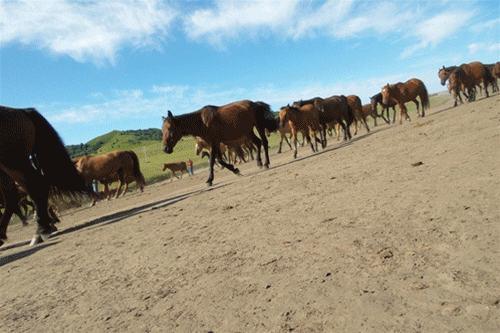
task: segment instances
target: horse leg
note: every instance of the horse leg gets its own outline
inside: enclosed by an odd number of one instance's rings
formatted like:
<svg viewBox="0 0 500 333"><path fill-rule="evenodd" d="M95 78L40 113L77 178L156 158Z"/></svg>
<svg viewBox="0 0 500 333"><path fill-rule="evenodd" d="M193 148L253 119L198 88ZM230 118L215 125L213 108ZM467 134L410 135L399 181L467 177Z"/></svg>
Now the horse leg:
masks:
<svg viewBox="0 0 500 333"><path fill-rule="evenodd" d="M337 141L339 141L340 135L340 125L338 122L335 126L336 134Z"/></svg>
<svg viewBox="0 0 500 333"><path fill-rule="evenodd" d="M118 186L116 190L115 196L114 197L115 199L119 197L120 192L124 182L124 173L123 169L120 169L118 172Z"/></svg>
<svg viewBox="0 0 500 333"><path fill-rule="evenodd" d="M36 207L36 215L37 227L36 234L32 242L32 245L45 240L53 232L58 229L52 225L52 221L48 213L48 207L49 187L47 182L41 173L33 168L31 162L27 156L26 159L2 161L3 166L5 166L12 178L19 182L21 186L27 190Z"/></svg>
<svg viewBox="0 0 500 333"><path fill-rule="evenodd" d="M292 135L294 144L294 154L293 156L295 160L297 156L297 131L296 133L293 129L292 131Z"/></svg>
<svg viewBox="0 0 500 333"><path fill-rule="evenodd" d="M363 120L363 121L366 129L369 134L370 130L367 123L366 118L367 117L361 119Z"/></svg>
<svg viewBox="0 0 500 333"><path fill-rule="evenodd" d="M212 186L212 184L214 177L214 169L213 171L215 160L215 153L213 148L210 152L209 167L209 177L206 182L206 186Z"/></svg>
<svg viewBox="0 0 500 333"><path fill-rule="evenodd" d="M121 196L124 196L128 189L128 182L124 182L124 188L122 194L121 192Z"/></svg>
<svg viewBox="0 0 500 333"><path fill-rule="evenodd" d="M255 132L251 131L249 137L256 147L256 158L257 166L261 167L262 165L263 167L261 156L261 147L264 146L264 153L265 157L264 166L266 168L270 167L269 166L268 141L266 136L265 135L264 127L260 125L257 129L257 130L262 139L262 140L253 133Z"/></svg>
<svg viewBox="0 0 500 333"><path fill-rule="evenodd" d="M222 159L222 156L220 150L212 148L211 158L212 160L212 155L214 155L214 163L216 157L221 166L226 168L234 173L238 175L239 174L239 170L233 166L233 165L226 162ZM212 165L212 172L210 176L209 177L209 181L211 176L210 187L212 180L213 182L213 163ZM207 186L209 182L207 180Z"/></svg>
<svg viewBox="0 0 500 333"><path fill-rule="evenodd" d="M314 154L316 152L314 146L314 145L309 134L309 131L305 132L306 134L306 139L307 143L309 143Z"/></svg>
<svg viewBox="0 0 500 333"><path fill-rule="evenodd" d="M415 104L416 105L417 117L421 117L419 110L419 103L417 99L415 98L413 101ZM422 116L423 118L423 115Z"/></svg>

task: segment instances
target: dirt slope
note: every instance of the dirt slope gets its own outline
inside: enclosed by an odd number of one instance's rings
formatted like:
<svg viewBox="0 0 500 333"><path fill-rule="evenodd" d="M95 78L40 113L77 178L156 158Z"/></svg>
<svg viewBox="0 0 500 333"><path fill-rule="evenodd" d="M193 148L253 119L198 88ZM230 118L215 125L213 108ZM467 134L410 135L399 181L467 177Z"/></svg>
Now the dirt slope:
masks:
<svg viewBox="0 0 500 333"><path fill-rule="evenodd" d="M378 125L368 135L364 129L352 141L344 143L330 139L327 149L313 155L308 147L300 148L296 162L287 147L280 156L273 150L270 170L259 171L253 162L240 166L243 176L238 177L225 170L217 171L213 188L205 189L206 172L200 171L193 177L148 186L143 194L133 193L116 200L66 212L61 218L60 232L43 244L33 247L26 245L35 227L11 226L7 247L0 251L0 331L13 332L349 332L496 332L500 330L499 176L500 156L500 97L498 93L491 97L453 108L448 105L428 111L424 119L411 114L413 120L402 125Z"/></svg>

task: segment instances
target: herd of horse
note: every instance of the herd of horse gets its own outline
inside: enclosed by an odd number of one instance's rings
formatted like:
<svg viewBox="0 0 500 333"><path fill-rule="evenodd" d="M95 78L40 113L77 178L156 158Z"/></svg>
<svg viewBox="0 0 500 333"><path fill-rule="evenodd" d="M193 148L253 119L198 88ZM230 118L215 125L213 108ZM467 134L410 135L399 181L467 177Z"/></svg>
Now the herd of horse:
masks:
<svg viewBox="0 0 500 333"><path fill-rule="evenodd" d="M209 174L206 184L212 186L214 178L214 166L216 162L235 174L239 174L239 169L235 167L238 157L240 163L246 161L245 156L255 157L258 166L268 168L270 163L267 135L278 131L281 139L278 154L284 139L294 152L292 157L297 158L297 134L301 133L314 152L318 152L318 142L324 150L327 145L327 131L331 137L334 130L338 141L340 127L342 127L345 141L351 139L350 127L353 123L356 135L360 123L369 131L367 116L373 117L375 127L379 116L390 125L389 108L393 109L393 124L396 116L395 106L399 106L399 124L404 116L406 120L410 120L405 103L415 102L418 117L425 117L425 109L429 108L429 96L425 85L421 80L414 78L407 81L383 86L380 93L372 96L369 104L362 105L360 98L355 95L337 95L326 98L317 97L307 100L300 100L280 108L279 116L275 117L267 103L244 100L221 106L208 105L197 111L177 116L168 111L167 117L163 117L162 134L162 150L170 155L181 138L188 135L196 137L195 153L209 156ZM117 151L97 156L82 156L71 160L58 134L45 118L33 108L21 109L0 106L0 208L4 209L0 216L0 247L7 237L7 227L13 214L19 215L24 224L29 206L34 207L37 226L33 244L44 240L57 230L56 210L49 206L49 196L72 198L86 195L92 198L92 206L96 203L98 197L93 187L94 181L103 184L105 197L110 198L109 184L118 182L115 198L126 193L129 183L135 182L141 192L146 184L141 172L137 155L132 151ZM498 91L497 81L500 77L500 61L492 65L484 65L478 61L458 66L443 67L438 73L442 85L449 81L448 88L454 99L462 101L460 94L464 94L468 101L474 101L477 87L483 88L488 98L488 86L492 86L492 91ZM168 168L177 179L176 171L188 172L185 162L163 164L163 172ZM264 162L261 156L262 146L264 151ZM380 115L378 111L378 104L382 107ZM293 138L293 148L290 142Z"/></svg>

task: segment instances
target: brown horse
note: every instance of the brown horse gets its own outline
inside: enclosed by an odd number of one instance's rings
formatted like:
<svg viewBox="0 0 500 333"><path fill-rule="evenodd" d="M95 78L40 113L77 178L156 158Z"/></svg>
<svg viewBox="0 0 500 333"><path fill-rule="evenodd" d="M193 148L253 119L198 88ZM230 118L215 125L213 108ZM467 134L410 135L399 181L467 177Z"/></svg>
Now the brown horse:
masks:
<svg viewBox="0 0 500 333"><path fill-rule="evenodd" d="M111 199L108 185L114 182L118 181L118 187L115 194L116 199L120 194L124 195L127 189L129 183L135 181L142 192L145 182L144 178L140 170L139 162L136 154L131 151L117 151L119 150L105 154L96 156L88 155L82 156L76 163L76 168L89 185L94 181L98 181L102 183L104 187L104 192L107 200ZM95 205L98 198L94 197L91 206ZM124 192L120 190L125 183Z"/></svg>
<svg viewBox="0 0 500 333"><path fill-rule="evenodd" d="M42 241L57 229L53 226L53 221L48 212L48 203L49 193L60 194L91 193L84 180L77 172L62 142L57 133L44 117L34 109L17 109L0 106L0 167L4 176L8 175L11 179L27 190L36 207L37 230L32 244ZM0 244L6 237L6 227L0 235Z"/></svg>
<svg viewBox="0 0 500 333"><path fill-rule="evenodd" d="M387 124L390 124L389 108L393 108L393 123L395 123L396 111L395 107L397 106L397 102L394 99L390 100L388 105L384 105L382 101L383 100L382 93L378 93L370 98L373 112L372 116L374 119L374 126L377 126L376 118L378 117L382 117ZM377 105L379 105L379 103L382 109L382 110L381 114L378 114ZM384 111L386 111L387 118L384 117Z"/></svg>
<svg viewBox="0 0 500 333"><path fill-rule="evenodd" d="M498 62L494 64L485 64L485 67L489 70L492 80L490 83L492 86L492 91L495 92L499 91L499 88L496 80L500 78L500 62Z"/></svg>
<svg viewBox="0 0 500 333"><path fill-rule="evenodd" d="M354 135L357 135L358 127L358 122L363 122L368 133L370 130L366 121L366 116L362 106L361 99L356 95L350 95L346 97L348 103L350 107L353 111L354 119L354 124L355 130Z"/></svg>
<svg viewBox="0 0 500 333"><path fill-rule="evenodd" d="M296 107L300 107L307 104L313 104L318 109L321 128L321 135L322 147L325 148L327 144L326 131L329 123L334 124L339 124L344 129L344 140L351 139L351 134L349 128L353 121L354 116L353 111L350 107L345 96L341 95L342 96L334 96L324 99L318 97L308 100L301 100L297 102L294 102L292 106Z"/></svg>
<svg viewBox="0 0 500 333"><path fill-rule="evenodd" d="M476 86L483 82L484 90L485 88L486 97L490 97L487 89L488 85L490 85L494 79L490 72L485 65L478 61L467 64L463 64L457 67L457 66L444 67L439 70L438 74L441 80L441 84L444 85L446 81L453 72L459 69L465 74L460 73L458 74L462 77L461 80L467 81L467 85L472 85ZM473 100L475 96L467 96L469 100ZM452 89L456 89L453 86ZM467 78L464 77L466 74Z"/></svg>
<svg viewBox="0 0 500 333"><path fill-rule="evenodd" d="M177 179L181 179L184 171L190 175L188 171L186 162L175 162L173 163L167 163L163 165L162 170L162 171L166 171L164 170L168 169L173 173L171 174L177 178ZM181 177L179 178L175 173L176 171L180 171L181 173ZM171 177L171 181L173 181L173 177Z"/></svg>
<svg viewBox="0 0 500 333"><path fill-rule="evenodd" d="M188 135L199 136L209 144L211 148L210 154L209 175L206 185L211 187L214 177L213 167L216 157L220 164L235 174L240 174L238 169L222 160L220 149L220 142L230 142L246 136L257 146L257 165L262 167L261 146L264 145L265 158L264 167L269 168L268 142L265 132L266 127L271 132L276 131L277 125L268 105L262 102L255 102L244 100L219 107L215 106L206 106L199 110L194 112L175 117L168 110L168 117L164 117L162 129L163 135L162 143L164 153L171 154L177 142L184 136ZM261 139L254 134L254 127L257 129Z"/></svg>
<svg viewBox="0 0 500 333"><path fill-rule="evenodd" d="M321 134L321 130L319 120L319 113L315 106L311 104L306 104L299 108L288 105L280 109L280 127L284 127L285 123L288 123L291 129L292 135L294 142L294 153L293 157L297 158L297 134L300 130L305 136L306 140L311 146L313 153L318 151L317 142L316 132ZM311 139L309 132L312 133L314 140L314 145Z"/></svg>
<svg viewBox="0 0 500 333"><path fill-rule="evenodd" d="M460 99L460 102L463 103L460 93L461 91L467 97L469 102L474 101L475 99L475 81L472 75L470 75L466 68L461 66L451 73L447 80L449 80L448 89L454 100L454 108L458 103L458 99Z"/></svg>
<svg viewBox="0 0 500 333"><path fill-rule="evenodd" d="M427 90L424 83L418 79L414 78L403 83L399 82L393 85L388 84L382 88L382 101L384 105L389 106L391 99L397 102L400 108L399 119L400 125L402 122L402 113L406 114L407 119L410 120L407 110L404 104L410 101L414 102L416 106L418 116L420 117L419 106L419 101L415 98L419 97L422 105L422 117L425 117L425 109L430 107L429 98Z"/></svg>

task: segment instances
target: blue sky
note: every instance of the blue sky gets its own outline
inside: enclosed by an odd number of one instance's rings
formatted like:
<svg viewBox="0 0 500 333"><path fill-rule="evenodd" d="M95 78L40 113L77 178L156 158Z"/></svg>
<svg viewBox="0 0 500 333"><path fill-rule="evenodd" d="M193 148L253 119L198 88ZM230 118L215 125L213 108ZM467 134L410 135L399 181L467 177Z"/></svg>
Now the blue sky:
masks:
<svg viewBox="0 0 500 333"><path fill-rule="evenodd" d="M274 111L295 100L343 94L358 94L364 104L385 85L417 77L423 80L430 93L444 90L437 76L437 68L479 60L486 64L500 61L500 6L498 1L245 1L54 1L50 0L12 1L0 0L0 104L15 107L35 107L50 121L67 144L83 143L112 130L161 128L161 117L170 110L176 115L198 110L206 104L221 105L243 99L259 100L269 103Z"/></svg>

